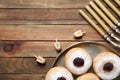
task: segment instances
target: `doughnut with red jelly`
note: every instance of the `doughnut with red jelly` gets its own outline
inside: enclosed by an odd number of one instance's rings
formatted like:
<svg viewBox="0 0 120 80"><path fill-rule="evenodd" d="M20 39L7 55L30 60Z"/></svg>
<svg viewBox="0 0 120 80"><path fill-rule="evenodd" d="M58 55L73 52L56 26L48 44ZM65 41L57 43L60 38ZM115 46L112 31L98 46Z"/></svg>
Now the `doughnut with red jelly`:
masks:
<svg viewBox="0 0 120 80"><path fill-rule="evenodd" d="M74 80L72 75L66 68L62 67L53 67L55 68L51 68L48 72L46 76L45 80Z"/></svg>
<svg viewBox="0 0 120 80"><path fill-rule="evenodd" d="M110 80L115 79L118 75L119 77L120 71L120 57L115 54L116 53L108 52L104 52L99 54L94 58L93 63L93 67L96 74L102 79L106 80Z"/></svg>
<svg viewBox="0 0 120 80"><path fill-rule="evenodd" d="M88 52L85 50L81 48L77 47L78 48L73 48L66 53L65 58L65 65L67 69L71 71L74 75L80 75L88 71L92 64L92 59Z"/></svg>

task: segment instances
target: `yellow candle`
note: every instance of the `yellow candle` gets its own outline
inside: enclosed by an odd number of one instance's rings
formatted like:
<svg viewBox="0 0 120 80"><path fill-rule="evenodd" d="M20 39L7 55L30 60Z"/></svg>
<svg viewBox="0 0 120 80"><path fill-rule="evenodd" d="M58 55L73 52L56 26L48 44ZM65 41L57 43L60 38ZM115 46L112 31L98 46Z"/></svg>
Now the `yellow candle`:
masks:
<svg viewBox="0 0 120 80"><path fill-rule="evenodd" d="M96 12L92 10L90 6L86 6L86 8L88 11L97 21L107 32L111 30L110 29L100 18L101 17L97 17L99 16L95 13Z"/></svg>
<svg viewBox="0 0 120 80"><path fill-rule="evenodd" d="M108 0L103 0L107 3L105 4L108 4L109 8L110 6L112 10L119 16L120 16L120 11Z"/></svg>
<svg viewBox="0 0 120 80"><path fill-rule="evenodd" d="M114 0L115 1L120 7L120 0Z"/></svg>
<svg viewBox="0 0 120 80"><path fill-rule="evenodd" d="M81 10L78 12L91 24L103 37L105 34L105 32L98 27L86 14Z"/></svg>
<svg viewBox="0 0 120 80"><path fill-rule="evenodd" d="M113 21L110 21L104 13L99 9L95 3L91 1L90 4L91 7L104 19L111 28L115 25L111 22Z"/></svg>
<svg viewBox="0 0 120 80"><path fill-rule="evenodd" d="M111 14L109 10L107 10L107 8L98 0L94 0L99 6L107 15L116 25L118 23L117 19Z"/></svg>

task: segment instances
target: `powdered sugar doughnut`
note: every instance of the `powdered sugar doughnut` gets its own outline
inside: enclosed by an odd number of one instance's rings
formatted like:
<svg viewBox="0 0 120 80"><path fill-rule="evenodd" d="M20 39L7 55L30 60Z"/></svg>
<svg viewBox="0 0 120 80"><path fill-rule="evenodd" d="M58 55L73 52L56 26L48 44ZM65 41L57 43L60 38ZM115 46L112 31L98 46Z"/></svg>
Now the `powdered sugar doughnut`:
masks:
<svg viewBox="0 0 120 80"><path fill-rule="evenodd" d="M93 65L94 70L97 75L102 79L107 80L111 80L117 77L118 75L119 77L120 71L120 57L115 54L111 52L104 52L96 56L93 62L94 62Z"/></svg>
<svg viewBox="0 0 120 80"><path fill-rule="evenodd" d="M55 68L51 68L48 72L46 76L45 80L73 80L73 76L72 75L66 68L62 67L53 67Z"/></svg>
<svg viewBox="0 0 120 80"><path fill-rule="evenodd" d="M89 67L90 68L92 64L92 59L88 52L81 48L74 48L70 50L70 52L69 50L65 56L65 65L73 74L78 75L82 74L88 71Z"/></svg>
<svg viewBox="0 0 120 80"><path fill-rule="evenodd" d="M86 73L82 75L77 78L76 80L100 80L96 74L92 73Z"/></svg>

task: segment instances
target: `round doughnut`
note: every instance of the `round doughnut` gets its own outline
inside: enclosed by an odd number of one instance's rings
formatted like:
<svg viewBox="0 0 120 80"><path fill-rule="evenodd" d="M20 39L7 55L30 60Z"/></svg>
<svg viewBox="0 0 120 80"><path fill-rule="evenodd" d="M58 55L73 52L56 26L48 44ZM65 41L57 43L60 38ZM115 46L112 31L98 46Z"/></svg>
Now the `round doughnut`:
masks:
<svg viewBox="0 0 120 80"><path fill-rule="evenodd" d="M48 72L46 76L45 80L73 80L73 76L72 75L66 68L62 67L53 67L55 68L51 68Z"/></svg>
<svg viewBox="0 0 120 80"><path fill-rule="evenodd" d="M102 79L107 80L111 80L117 77L118 75L119 77L120 71L120 57L115 54L111 52L104 52L99 54L94 58L93 63L93 68L96 74Z"/></svg>
<svg viewBox="0 0 120 80"><path fill-rule="evenodd" d="M96 75L93 73L88 73L84 74L78 77L76 80L100 80L97 75Z"/></svg>
<svg viewBox="0 0 120 80"><path fill-rule="evenodd" d="M70 71L75 75L80 75L88 71L92 64L92 59L88 52L85 50L81 48L77 47L78 48L73 48L66 53L65 58L65 65L68 70L69 68L69 72Z"/></svg>

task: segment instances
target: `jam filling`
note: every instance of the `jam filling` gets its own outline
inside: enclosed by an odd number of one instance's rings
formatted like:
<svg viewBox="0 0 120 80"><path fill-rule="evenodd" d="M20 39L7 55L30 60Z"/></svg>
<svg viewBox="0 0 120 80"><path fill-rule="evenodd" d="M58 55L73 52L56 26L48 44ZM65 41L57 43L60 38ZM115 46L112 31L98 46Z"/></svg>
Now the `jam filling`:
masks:
<svg viewBox="0 0 120 80"><path fill-rule="evenodd" d="M57 80L66 80L66 78L62 77L58 77Z"/></svg>
<svg viewBox="0 0 120 80"><path fill-rule="evenodd" d="M110 63L106 63L103 68L103 70L108 71L112 71L113 67L113 64L109 62Z"/></svg>
<svg viewBox="0 0 120 80"><path fill-rule="evenodd" d="M73 63L76 67L80 67L84 65L84 60L81 58L78 57L74 59Z"/></svg>

